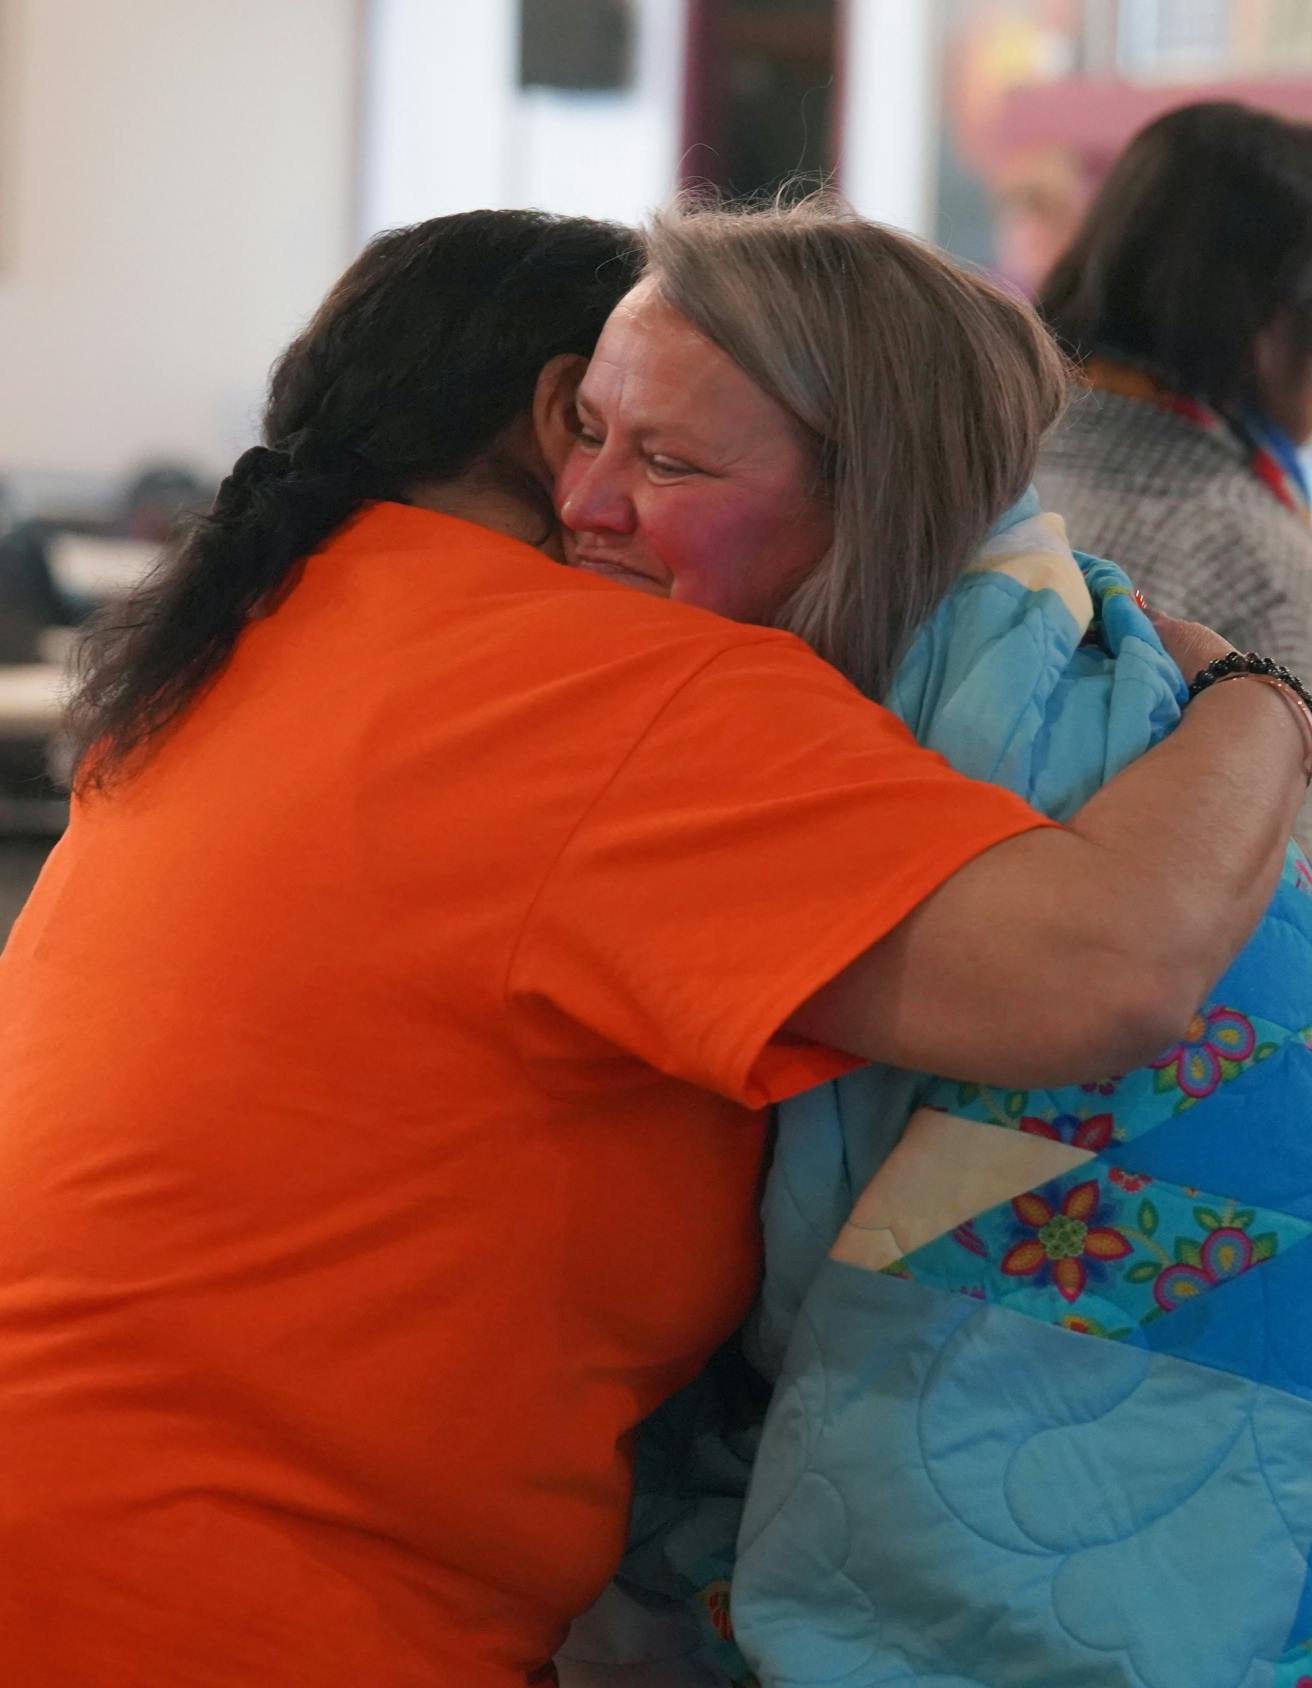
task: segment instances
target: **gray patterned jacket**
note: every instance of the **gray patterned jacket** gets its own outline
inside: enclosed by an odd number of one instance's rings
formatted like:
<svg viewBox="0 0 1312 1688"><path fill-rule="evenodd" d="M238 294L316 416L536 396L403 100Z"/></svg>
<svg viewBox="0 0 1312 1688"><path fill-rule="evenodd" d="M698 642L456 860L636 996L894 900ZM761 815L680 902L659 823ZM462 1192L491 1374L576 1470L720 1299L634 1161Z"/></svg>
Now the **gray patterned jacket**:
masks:
<svg viewBox="0 0 1312 1688"><path fill-rule="evenodd" d="M1277 499L1246 467L1244 446L1230 434L1205 430L1148 402L1109 393L1084 391L1073 397L1066 416L1044 445L1036 478L1044 508L1063 515L1072 546L1119 563L1161 613L1205 622L1244 650L1253 649L1282 662L1312 683L1312 528Z"/></svg>

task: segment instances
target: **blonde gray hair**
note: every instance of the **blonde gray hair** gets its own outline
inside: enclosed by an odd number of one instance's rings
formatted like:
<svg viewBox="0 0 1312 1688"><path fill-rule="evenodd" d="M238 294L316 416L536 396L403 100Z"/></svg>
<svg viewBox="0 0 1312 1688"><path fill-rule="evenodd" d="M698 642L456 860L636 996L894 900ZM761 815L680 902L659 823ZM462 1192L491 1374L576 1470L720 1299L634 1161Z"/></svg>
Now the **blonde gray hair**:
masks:
<svg viewBox="0 0 1312 1688"><path fill-rule="evenodd" d="M773 622L799 635L871 697L883 698L907 644L950 587L998 517L1022 494L1032 475L1042 434L1061 412L1065 382L1064 360L1033 312L1021 301L910 237L860 218L842 201L827 193L785 208L727 208L685 202L653 218L646 232L648 272L662 300L735 361L757 386L784 407L813 446L819 483L833 510L833 547L782 606Z"/></svg>

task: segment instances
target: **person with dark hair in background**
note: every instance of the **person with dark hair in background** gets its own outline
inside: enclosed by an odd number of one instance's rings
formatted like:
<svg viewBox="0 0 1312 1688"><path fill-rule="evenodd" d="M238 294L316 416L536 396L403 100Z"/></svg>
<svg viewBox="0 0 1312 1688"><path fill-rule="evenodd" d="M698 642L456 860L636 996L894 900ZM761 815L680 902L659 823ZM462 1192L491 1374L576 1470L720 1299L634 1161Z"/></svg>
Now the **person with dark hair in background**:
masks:
<svg viewBox="0 0 1312 1688"><path fill-rule="evenodd" d="M1037 483L1046 506L1062 513L1073 546L1120 563L1163 613L1204 620L1242 649L1257 649L1298 670L1312 666L1312 544L1308 490L1297 451L1312 435L1312 127L1232 102L1185 105L1152 122L1128 145L1096 196L1076 237L1039 292L1039 308L1092 389L1074 400L1041 454Z"/></svg>
<svg viewBox="0 0 1312 1688"><path fill-rule="evenodd" d="M38 1688L524 1688L614 1572L624 1546L635 1426L698 1371L747 1313L760 1271L758 1204L768 1105L872 1059L1008 1085L1050 1084L1128 1069L1176 1039L1269 900L1306 773L1312 716L1269 683L1219 684L1065 828L1007 791L959 776L798 637L767 625L810 577L851 562L852 475L871 379L804 425L689 323L647 296L611 322L638 361L600 362L624 487L588 505L610 534L567 568L549 492L577 440L574 391L605 320L636 274L627 230L527 212L479 212L383 235L358 259L275 369L263 433L148 584L91 643L72 717L81 753L71 819L0 962L0 1682ZM1022 425L997 454L1001 366L966 334L951 349L971 370L948 438L916 421L924 359L895 394L908 436L975 463L985 528L1023 488L1062 381L1055 350L1028 313L979 284ZM914 285L928 259L889 276L923 343L941 330ZM870 314L852 276L835 302L851 334ZM1204 629L1175 628L1189 666L1224 643ZM811 291L845 275L843 220L833 263L807 270ZM632 492L657 546L634 556Z"/></svg>

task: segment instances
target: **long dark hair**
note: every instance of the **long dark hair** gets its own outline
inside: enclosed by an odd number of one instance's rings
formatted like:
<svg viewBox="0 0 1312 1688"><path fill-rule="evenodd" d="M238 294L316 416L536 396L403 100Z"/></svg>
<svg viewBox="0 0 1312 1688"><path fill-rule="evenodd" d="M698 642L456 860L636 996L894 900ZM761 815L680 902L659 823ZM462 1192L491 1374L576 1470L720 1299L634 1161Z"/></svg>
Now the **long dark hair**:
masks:
<svg viewBox="0 0 1312 1688"><path fill-rule="evenodd" d="M1225 411L1253 402L1255 339L1282 308L1291 312L1295 351L1312 355L1312 127L1232 102L1205 102L1177 108L1148 125L1131 141L1105 180L1071 245L1040 290L1039 309L1068 352L1082 360L1096 354L1118 355L1144 364L1179 390Z"/></svg>
<svg viewBox="0 0 1312 1688"><path fill-rule="evenodd" d="M142 589L106 614L84 643L68 718L81 788L105 785L178 716L224 665L249 618L273 606L294 578L293 570L367 500L396 498L422 483L450 481L486 458L506 426L528 411L542 366L559 354L590 355L606 317L636 276L634 235L620 226L529 211L476 211L436 219L378 236L346 271L306 328L274 365L260 444L244 453L220 488L211 511L182 525Z"/></svg>

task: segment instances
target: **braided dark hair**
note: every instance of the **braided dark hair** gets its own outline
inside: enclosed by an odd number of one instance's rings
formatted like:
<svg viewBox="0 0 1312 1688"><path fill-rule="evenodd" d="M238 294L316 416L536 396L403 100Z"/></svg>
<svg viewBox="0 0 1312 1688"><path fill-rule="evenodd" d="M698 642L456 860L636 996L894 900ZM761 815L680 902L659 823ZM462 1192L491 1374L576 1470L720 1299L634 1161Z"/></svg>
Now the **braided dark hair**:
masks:
<svg viewBox="0 0 1312 1688"><path fill-rule="evenodd" d="M340 279L303 333L283 352L272 373L260 444L243 453L223 483L209 512L182 525L143 587L100 619L82 646L68 721L82 788L104 786L177 717L222 668L251 617L273 608L295 579L295 568L368 500L402 499L420 483L451 481L488 456L502 430L529 410L542 366L561 353L590 354L607 315L635 279L638 264L631 232L615 225L530 211L477 211L440 218L378 236ZM548 526L551 503L534 482Z"/></svg>

